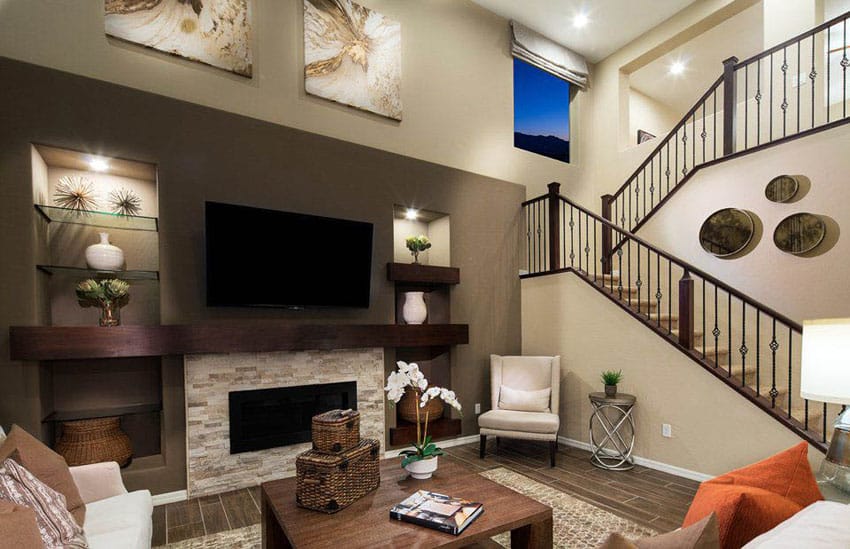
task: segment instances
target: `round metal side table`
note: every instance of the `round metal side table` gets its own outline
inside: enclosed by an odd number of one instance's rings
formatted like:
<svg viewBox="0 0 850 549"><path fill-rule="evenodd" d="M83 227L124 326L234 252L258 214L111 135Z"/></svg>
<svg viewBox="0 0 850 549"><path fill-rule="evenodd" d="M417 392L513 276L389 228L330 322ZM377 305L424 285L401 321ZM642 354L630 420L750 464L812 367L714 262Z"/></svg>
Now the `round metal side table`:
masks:
<svg viewBox="0 0 850 549"><path fill-rule="evenodd" d="M604 392L589 393L589 399L594 409L589 422L590 443L592 452L591 461L595 466L608 470L625 471L634 467L634 461L632 455L635 439L635 430L632 412L637 397L629 394L619 393L614 397L607 397ZM603 435L599 440L594 433L595 426L597 432L601 431Z"/></svg>

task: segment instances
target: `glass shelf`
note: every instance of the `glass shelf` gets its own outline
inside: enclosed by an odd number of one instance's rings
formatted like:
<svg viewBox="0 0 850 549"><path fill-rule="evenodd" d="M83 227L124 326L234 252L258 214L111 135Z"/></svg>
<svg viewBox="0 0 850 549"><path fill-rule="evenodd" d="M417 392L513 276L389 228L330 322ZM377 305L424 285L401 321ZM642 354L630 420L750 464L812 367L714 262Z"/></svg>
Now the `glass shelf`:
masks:
<svg viewBox="0 0 850 549"><path fill-rule="evenodd" d="M105 212L81 212L76 210L54 206L35 204L35 209L49 222L55 222L86 225L105 228L147 231L158 231L158 219L154 217L136 216L123 215Z"/></svg>
<svg viewBox="0 0 850 549"><path fill-rule="evenodd" d="M65 275L77 277L81 279L88 278L102 279L107 278L116 278L124 280L147 281L154 281L159 280L159 275L158 271L142 271L138 270L112 271L102 271L76 267L59 266L49 265L37 265L37 269L49 275Z"/></svg>

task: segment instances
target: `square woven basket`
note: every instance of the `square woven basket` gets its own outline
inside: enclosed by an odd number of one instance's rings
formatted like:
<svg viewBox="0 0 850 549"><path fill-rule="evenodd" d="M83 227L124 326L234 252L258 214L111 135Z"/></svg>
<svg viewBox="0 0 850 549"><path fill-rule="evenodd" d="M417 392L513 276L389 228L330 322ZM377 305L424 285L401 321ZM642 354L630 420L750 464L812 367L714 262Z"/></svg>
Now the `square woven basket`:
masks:
<svg viewBox="0 0 850 549"><path fill-rule="evenodd" d="M297 479L296 501L299 506L326 513L334 513L350 505L357 500L378 487L380 482L379 463L379 453L380 445L377 440L364 439L355 447L339 454L329 454L312 450L298 456L296 462Z"/></svg>
<svg viewBox="0 0 850 549"><path fill-rule="evenodd" d="M320 452L338 454L353 448L360 442L360 413L355 410L340 410L336 409L312 417L312 433L313 449Z"/></svg>

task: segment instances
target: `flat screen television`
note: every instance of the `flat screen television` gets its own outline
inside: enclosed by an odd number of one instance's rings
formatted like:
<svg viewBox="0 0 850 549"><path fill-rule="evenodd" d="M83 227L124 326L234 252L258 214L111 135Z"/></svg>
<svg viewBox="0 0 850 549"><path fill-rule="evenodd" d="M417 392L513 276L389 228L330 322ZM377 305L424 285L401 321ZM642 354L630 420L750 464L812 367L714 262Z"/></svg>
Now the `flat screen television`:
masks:
<svg viewBox="0 0 850 549"><path fill-rule="evenodd" d="M245 306L295 308L308 307L340 307L365 308L369 306L370 295L373 225L369 223L207 201L205 214L206 238L206 278L207 306Z"/></svg>

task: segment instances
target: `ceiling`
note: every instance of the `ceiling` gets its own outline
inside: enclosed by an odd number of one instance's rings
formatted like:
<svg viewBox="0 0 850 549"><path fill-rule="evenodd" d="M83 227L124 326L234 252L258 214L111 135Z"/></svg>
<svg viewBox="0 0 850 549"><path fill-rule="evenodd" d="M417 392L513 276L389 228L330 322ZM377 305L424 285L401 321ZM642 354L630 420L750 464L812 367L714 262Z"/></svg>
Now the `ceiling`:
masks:
<svg viewBox="0 0 850 549"><path fill-rule="evenodd" d="M591 63L598 62L691 4L696 0L522 0L472 0L477 4L503 17L515 20L582 55ZM577 13L586 13L590 22L582 29L573 28L572 20Z"/></svg>
<svg viewBox="0 0 850 549"><path fill-rule="evenodd" d="M669 107L677 117L687 112L722 73L722 60L734 56L743 60L763 50L764 41L762 4L758 3L714 27L679 47L647 64L630 75L631 87ZM681 75L671 75L669 71L671 65L677 61L683 62L685 69Z"/></svg>

